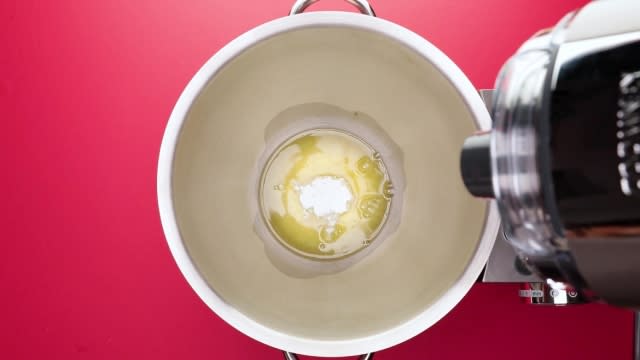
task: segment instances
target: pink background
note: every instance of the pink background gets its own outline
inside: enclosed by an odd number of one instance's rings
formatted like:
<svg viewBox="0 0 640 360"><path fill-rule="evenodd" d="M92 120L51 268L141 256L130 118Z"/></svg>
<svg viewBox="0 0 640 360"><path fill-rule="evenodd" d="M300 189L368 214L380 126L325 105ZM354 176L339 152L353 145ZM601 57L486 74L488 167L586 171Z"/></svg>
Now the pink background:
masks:
<svg viewBox="0 0 640 360"><path fill-rule="evenodd" d="M0 2L0 158L2 166L0 293L0 359L117 359L121 358L190 359L280 359L282 354L239 333L219 319L197 297L182 278L166 246L158 216L155 189L156 162L163 130L175 101L192 75L211 55L236 36L257 25L286 14L293 0L229 1L199 0L61 0L55 1L7 0ZM433 359L631 359L632 313L600 305L565 308L536 308L520 304L513 285L477 285L454 311L430 330L403 344L380 353L378 359L399 359L403 356ZM371 0L379 15L421 34L449 55L479 88L491 88L500 65L536 30L554 24L566 12L583 4L586 0L501 0L465 1ZM338 0L324 0L315 9L351 9Z"/></svg>

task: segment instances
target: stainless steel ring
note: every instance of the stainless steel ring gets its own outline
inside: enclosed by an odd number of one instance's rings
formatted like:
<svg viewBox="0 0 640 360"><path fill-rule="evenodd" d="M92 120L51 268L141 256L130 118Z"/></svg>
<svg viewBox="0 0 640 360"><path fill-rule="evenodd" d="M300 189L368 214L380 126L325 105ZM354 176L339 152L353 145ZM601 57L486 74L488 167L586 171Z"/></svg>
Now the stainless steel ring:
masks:
<svg viewBox="0 0 640 360"><path fill-rule="evenodd" d="M284 351L283 350L284 359L287 360L299 360L298 356L296 354ZM362 360L373 360L374 356L375 353L370 353L368 354L362 355L357 359Z"/></svg>
<svg viewBox="0 0 640 360"><path fill-rule="evenodd" d="M376 15L373 9L367 0L344 0L346 1L354 6L363 14L376 17ZM298 14L303 12L311 5L320 0L296 0L289 13L289 15L293 15Z"/></svg>

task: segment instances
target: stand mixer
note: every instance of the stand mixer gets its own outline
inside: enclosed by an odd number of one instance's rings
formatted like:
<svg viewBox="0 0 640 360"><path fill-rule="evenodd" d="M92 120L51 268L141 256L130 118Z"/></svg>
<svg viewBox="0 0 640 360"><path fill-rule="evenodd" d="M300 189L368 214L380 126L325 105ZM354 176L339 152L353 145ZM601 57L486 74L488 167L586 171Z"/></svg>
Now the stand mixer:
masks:
<svg viewBox="0 0 640 360"><path fill-rule="evenodd" d="M637 16L640 12L640 3L635 0L593 1L581 9L565 16L553 29L540 32L526 42L504 66L498 78L495 91L481 91L493 117L492 131L474 134L466 140L461 156L461 170L465 186L476 197L495 198L499 208L503 228L486 268L483 282L520 282L524 284L520 294L528 303L560 305L598 301L635 310L640 310L640 23ZM635 359L640 359L640 334L636 312Z"/></svg>

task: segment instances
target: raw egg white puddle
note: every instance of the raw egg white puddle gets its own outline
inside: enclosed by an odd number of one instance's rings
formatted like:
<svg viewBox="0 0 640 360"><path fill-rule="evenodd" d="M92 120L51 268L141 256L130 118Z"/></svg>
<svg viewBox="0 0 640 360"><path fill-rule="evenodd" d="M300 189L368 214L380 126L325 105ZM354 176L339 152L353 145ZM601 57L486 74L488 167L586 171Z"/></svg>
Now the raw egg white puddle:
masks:
<svg viewBox="0 0 640 360"><path fill-rule="evenodd" d="M265 130L265 146L256 166L254 181L256 192L250 191L250 201L255 202L255 231L264 242L267 255L274 265L283 272L294 277L306 277L343 271L366 257L398 228L405 185L401 150L374 120L363 113L345 110L325 104L311 103L293 107L276 116Z"/></svg>
<svg viewBox="0 0 640 360"><path fill-rule="evenodd" d="M383 224L393 197L393 189L385 167L378 153L360 139L350 134L332 129L314 129L291 138L275 151L263 175L262 193L262 212L273 234L287 248L302 256L324 260L335 259L351 255L372 243Z"/></svg>

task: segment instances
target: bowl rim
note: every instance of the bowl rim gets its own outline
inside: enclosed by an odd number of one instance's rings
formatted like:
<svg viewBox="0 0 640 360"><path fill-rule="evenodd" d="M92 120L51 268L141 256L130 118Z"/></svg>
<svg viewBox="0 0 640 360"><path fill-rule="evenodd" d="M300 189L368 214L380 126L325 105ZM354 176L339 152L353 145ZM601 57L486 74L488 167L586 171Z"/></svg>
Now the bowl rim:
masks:
<svg viewBox="0 0 640 360"><path fill-rule="evenodd" d="M161 222L169 249L182 274L192 288L207 306L232 327L255 340L276 348L305 355L331 357L350 356L378 351L401 343L417 335L432 326L456 306L472 287L487 261L498 232L499 218L494 201L488 201L484 226L477 246L471 259L461 276L444 294L425 310L408 321L382 332L364 337L345 340L320 340L295 336L277 331L259 323L245 315L219 297L203 278L192 261L182 240L175 217L171 180L175 150L182 126L195 100L213 77L227 64L246 50L258 43L279 34L310 27L348 27L377 33L400 43L437 68L449 81L464 101L479 129L488 130L491 126L490 116L476 89L454 62L432 44L417 34L399 25L383 19L355 13L326 11L301 14L275 19L250 30L227 44L204 64L190 81L180 96L171 114L164 133L159 153L157 179L157 196Z"/></svg>

